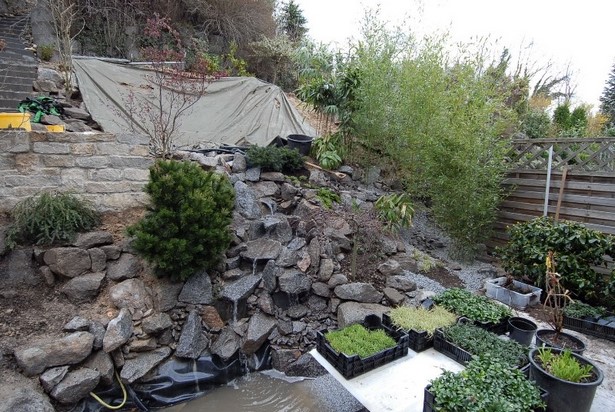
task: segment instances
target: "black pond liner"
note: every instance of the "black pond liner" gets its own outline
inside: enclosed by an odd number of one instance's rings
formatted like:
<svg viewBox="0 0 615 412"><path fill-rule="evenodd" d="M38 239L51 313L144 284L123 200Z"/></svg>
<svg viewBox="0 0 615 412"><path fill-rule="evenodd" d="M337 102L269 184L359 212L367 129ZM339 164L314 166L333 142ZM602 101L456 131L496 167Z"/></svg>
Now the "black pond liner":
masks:
<svg viewBox="0 0 615 412"><path fill-rule="evenodd" d="M612 341L615 341L615 327L608 326L607 324L600 324L595 318L582 319L571 317L564 315L563 323L566 328L580 332L585 334L594 336ZM614 316L613 314L609 314L604 317Z"/></svg>
<svg viewBox="0 0 615 412"><path fill-rule="evenodd" d="M265 345L246 362L241 360L238 353L226 361L215 355L206 355L194 360L170 358L159 365L156 370L156 374L145 381L124 386L128 393L128 399L122 410L133 410L146 411L159 408L167 407L192 400L202 396L219 386L226 384L250 371L259 371L271 369L271 357L269 345ZM119 405L123 398L122 392L116 380L111 387L97 387L93 392L110 405ZM108 410L90 396L77 404L70 412L102 412Z"/></svg>

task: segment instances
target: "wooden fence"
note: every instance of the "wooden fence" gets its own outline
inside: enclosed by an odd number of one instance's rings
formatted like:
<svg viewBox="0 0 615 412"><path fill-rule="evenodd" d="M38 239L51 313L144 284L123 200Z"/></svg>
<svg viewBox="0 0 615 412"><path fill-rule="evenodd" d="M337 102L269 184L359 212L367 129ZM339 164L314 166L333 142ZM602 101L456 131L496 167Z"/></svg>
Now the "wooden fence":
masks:
<svg viewBox="0 0 615 412"><path fill-rule="evenodd" d="M507 240L506 227L520 221L528 221L535 217L543 215L548 171L549 148L553 146L553 151L547 214L552 217L580 222L591 228L606 233L615 235L615 138L593 138L567 139L530 139L514 141L509 160L512 166L504 182L505 189L510 193L500 207L499 216L495 225L494 235L488 244L490 248L504 244Z"/></svg>

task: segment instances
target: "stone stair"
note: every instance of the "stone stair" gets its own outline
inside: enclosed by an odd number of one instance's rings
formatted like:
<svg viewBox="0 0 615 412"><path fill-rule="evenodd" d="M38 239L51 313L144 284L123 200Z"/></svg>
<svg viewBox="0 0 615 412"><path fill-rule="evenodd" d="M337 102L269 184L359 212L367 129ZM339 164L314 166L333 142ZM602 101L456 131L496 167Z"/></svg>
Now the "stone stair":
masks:
<svg viewBox="0 0 615 412"><path fill-rule="evenodd" d="M0 16L0 37L5 43L4 49L0 53L0 112L18 112L17 108L20 101L28 97L32 96L33 88L33 83L37 78L37 60L32 51L26 49L27 46L22 37L29 21L29 16L14 16L6 17Z"/></svg>

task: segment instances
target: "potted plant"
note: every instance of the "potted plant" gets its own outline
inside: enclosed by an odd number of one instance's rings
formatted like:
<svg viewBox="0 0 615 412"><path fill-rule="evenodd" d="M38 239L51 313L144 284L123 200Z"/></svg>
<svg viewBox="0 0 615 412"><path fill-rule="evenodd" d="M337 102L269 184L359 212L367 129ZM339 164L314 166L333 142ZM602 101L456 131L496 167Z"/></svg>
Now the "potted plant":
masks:
<svg viewBox="0 0 615 412"><path fill-rule="evenodd" d="M342 374L345 378L349 379L407 355L408 351L408 338L407 334L392 329L380 322L380 318L375 315L367 316L362 324L354 324L335 331L323 331L317 332L317 351Z"/></svg>
<svg viewBox="0 0 615 412"><path fill-rule="evenodd" d="M432 381L425 389L424 412L440 411L455 412L512 411L530 411L542 409L545 404L544 399L549 396L545 391L541 391L534 383L526 379L520 370L511 368L504 362L497 358L487 355L471 360L465 370L455 374L449 371L444 371L442 375Z"/></svg>
<svg viewBox="0 0 615 412"><path fill-rule="evenodd" d="M608 312L602 307L595 307L579 301L575 301L565 307L563 313L563 323L567 328L591 335L610 340L615 342L615 315Z"/></svg>
<svg viewBox="0 0 615 412"><path fill-rule="evenodd" d="M511 308L497 303L484 296L478 296L466 290L458 288L451 288L434 297L434 302L439 305L444 307L461 317L465 317L474 321L476 325L484 328L498 334L504 334L507 330L507 320L512 315Z"/></svg>
<svg viewBox="0 0 615 412"><path fill-rule="evenodd" d="M589 411L594 398L597 387L602 383L604 377L602 371L592 362L588 359L571 351L553 348L536 348L531 350L529 355L530 363L530 379L535 381L538 385L548 391L550 395L547 404L547 410L557 412L580 412Z"/></svg>
<svg viewBox="0 0 615 412"><path fill-rule="evenodd" d="M401 306L391 310L388 314L383 314L383 323L397 330L400 330L408 334L409 340L409 347L416 352L425 350L433 345L433 335L436 329L452 325L457 321L457 316L443 307L438 306L428 309L421 307L416 308L405 306Z"/></svg>
<svg viewBox="0 0 615 412"><path fill-rule="evenodd" d="M509 338L516 341L522 345L528 347L532 344L535 335L537 330L537 325L532 321L528 319L520 317L512 317L508 320L509 334Z"/></svg>
<svg viewBox="0 0 615 412"><path fill-rule="evenodd" d="M528 306L533 306L539 303L542 293L542 289L538 287L530 285L514 279L511 275L486 280L485 284L486 296L499 301L520 310L525 310Z"/></svg>
<svg viewBox="0 0 615 412"><path fill-rule="evenodd" d="M510 366L520 368L528 364L527 354L528 348L515 341L502 339L495 334L471 324L461 323L454 325L435 331L434 348L458 362L462 364L466 364L472 359L473 355L477 356L487 354L499 359L506 364Z"/></svg>
<svg viewBox="0 0 615 412"><path fill-rule="evenodd" d="M564 310L568 302L572 301L569 290L563 288L560 282L560 276L556 271L553 251L548 252L546 262L546 290L547 294L545 299L544 308L550 312L548 322L553 329L541 329L536 332L536 342L537 346L546 346L563 349L569 349L575 353L582 354L586 347L584 342L577 338L569 334L563 332Z"/></svg>

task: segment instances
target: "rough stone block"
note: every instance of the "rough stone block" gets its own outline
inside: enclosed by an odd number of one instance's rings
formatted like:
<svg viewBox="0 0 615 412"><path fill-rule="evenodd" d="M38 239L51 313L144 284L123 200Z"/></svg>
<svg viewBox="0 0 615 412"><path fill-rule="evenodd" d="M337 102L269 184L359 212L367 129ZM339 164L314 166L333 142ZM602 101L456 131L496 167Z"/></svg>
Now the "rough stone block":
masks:
<svg viewBox="0 0 615 412"><path fill-rule="evenodd" d="M93 156L89 157L81 157L76 159L77 166L85 168L92 168L96 169L105 168L109 167L111 163L108 157L102 156Z"/></svg>
<svg viewBox="0 0 615 412"><path fill-rule="evenodd" d="M43 142L35 142L32 149L34 153L49 154L69 154L71 151L69 145L65 143Z"/></svg>

